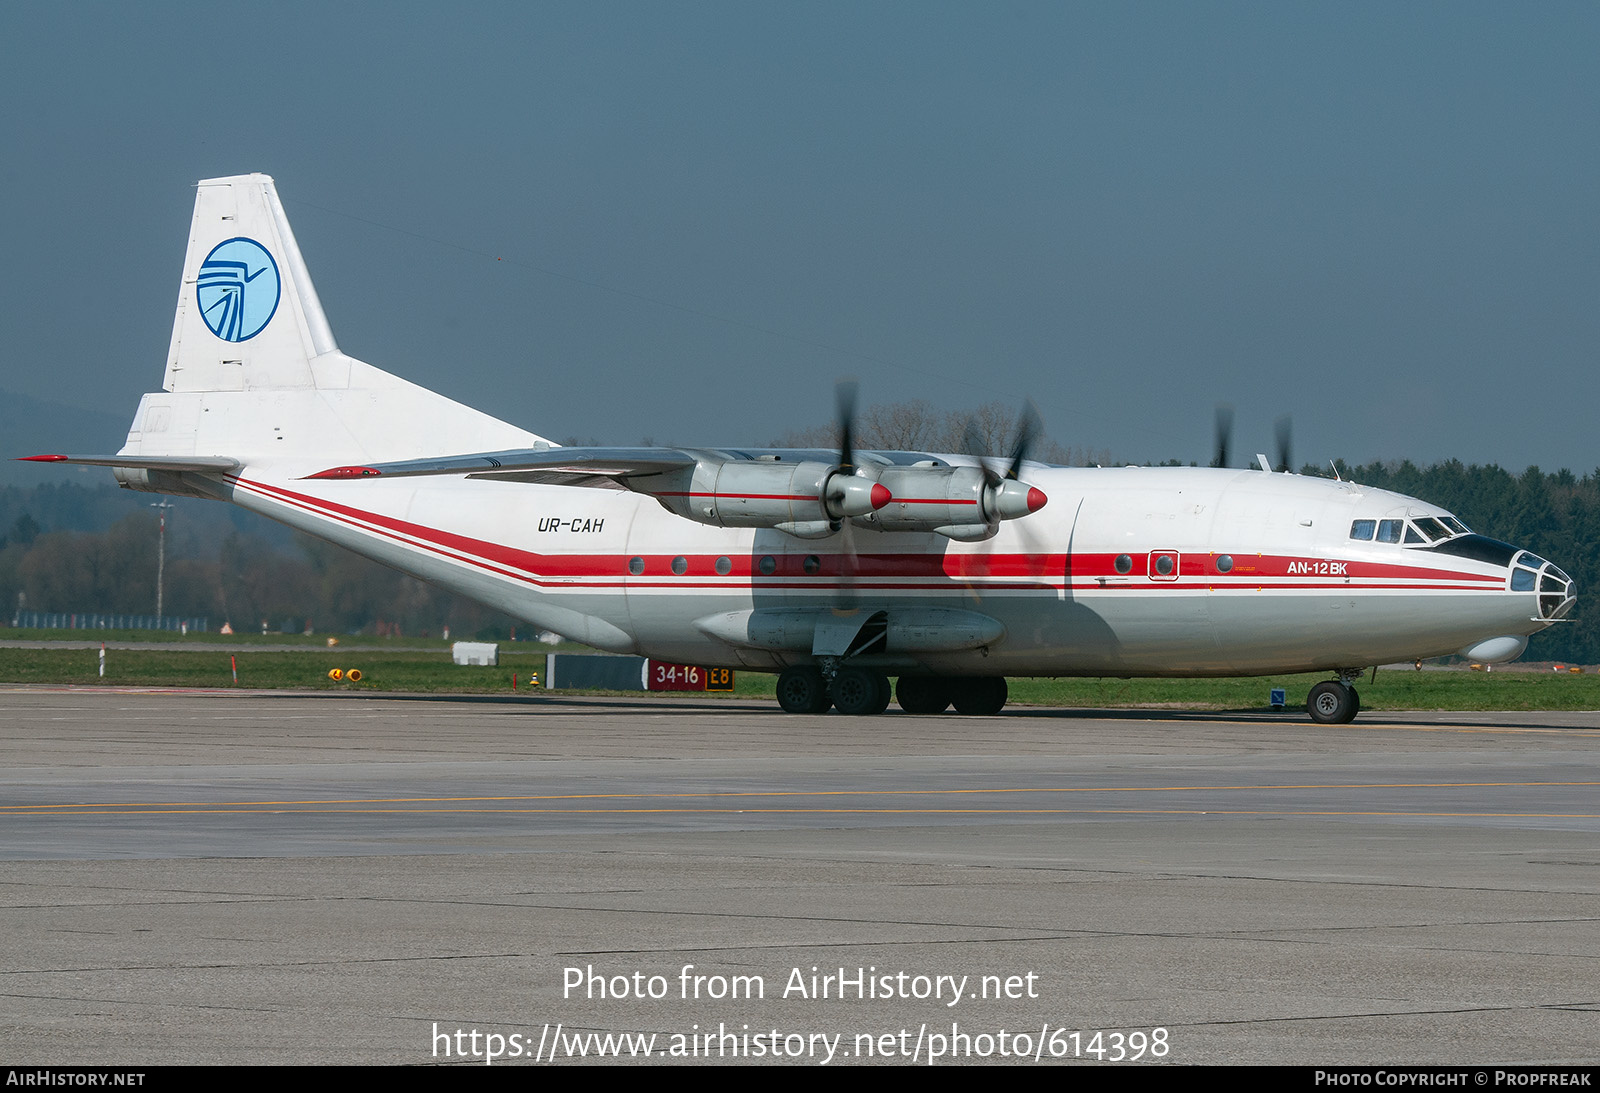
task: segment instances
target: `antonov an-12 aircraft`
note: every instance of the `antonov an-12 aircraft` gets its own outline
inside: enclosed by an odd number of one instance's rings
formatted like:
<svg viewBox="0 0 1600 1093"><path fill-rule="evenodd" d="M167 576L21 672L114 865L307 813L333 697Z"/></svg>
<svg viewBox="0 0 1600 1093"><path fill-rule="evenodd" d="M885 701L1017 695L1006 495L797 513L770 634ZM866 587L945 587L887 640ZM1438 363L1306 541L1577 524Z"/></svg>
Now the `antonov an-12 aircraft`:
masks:
<svg viewBox="0 0 1600 1093"><path fill-rule="evenodd" d="M227 500L600 649L693 664L779 673L778 700L789 713L879 714L894 694L907 712L995 714L1006 704L1006 676L1234 676L1326 670L1334 677L1309 691L1308 712L1319 723L1349 722L1360 708L1354 683L1368 666L1455 653L1491 663L1520 656L1529 636L1569 614L1574 584L1549 561L1474 532L1434 504L1344 481L1257 470L1197 468L1060 468L1026 460L1028 428L1009 459L993 462L969 455L853 450L850 390L842 390L840 450L562 447L341 353L270 177L258 174L200 181L162 390L143 397L124 447L116 456L35 456L34 460L108 465L125 488Z"/></svg>

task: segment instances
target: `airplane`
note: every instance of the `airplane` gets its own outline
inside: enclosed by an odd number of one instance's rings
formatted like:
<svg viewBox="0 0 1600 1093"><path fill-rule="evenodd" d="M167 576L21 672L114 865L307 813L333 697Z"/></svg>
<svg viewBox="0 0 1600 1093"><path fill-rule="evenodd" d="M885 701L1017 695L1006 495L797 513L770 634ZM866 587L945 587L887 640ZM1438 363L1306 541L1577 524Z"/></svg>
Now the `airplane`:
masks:
<svg viewBox="0 0 1600 1093"><path fill-rule="evenodd" d="M840 449L564 447L341 353L270 176L254 173L199 182L162 391L143 395L125 444L115 456L32 455L34 461L108 466L124 488L229 501L593 647L682 663L777 673L777 701L789 713L881 714L893 695L909 713L998 714L1008 699L1007 677L1254 676L1327 670L1334 678L1310 688L1306 709L1316 723L1348 723L1361 708L1355 683L1368 667L1456 653L1486 663L1515 659L1531 635L1567 617L1576 600L1574 583L1553 563L1475 532L1437 505L1355 483L1260 469L1049 466L1026 458L1037 420L1028 418L1008 460L965 454L854 450L854 388L839 389Z"/></svg>

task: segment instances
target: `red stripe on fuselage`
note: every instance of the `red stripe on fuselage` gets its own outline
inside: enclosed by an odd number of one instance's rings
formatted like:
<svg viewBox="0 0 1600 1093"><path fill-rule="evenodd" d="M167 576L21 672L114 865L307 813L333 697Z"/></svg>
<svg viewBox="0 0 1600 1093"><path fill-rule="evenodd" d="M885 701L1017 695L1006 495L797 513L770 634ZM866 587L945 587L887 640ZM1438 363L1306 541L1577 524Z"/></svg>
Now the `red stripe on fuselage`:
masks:
<svg viewBox="0 0 1600 1093"><path fill-rule="evenodd" d="M1322 556L1269 555L1243 552L1182 553L1156 550L1145 552L1075 554L1071 556L1069 577L1121 579L1143 578L1148 571L1149 555L1153 553L1179 553L1178 578L1204 578L1222 583L1298 577L1347 577L1353 579L1394 579L1472 581L1503 588L1504 574L1486 574L1403 565L1367 559L1333 558ZM1126 553L1131 563L1128 573L1117 572L1115 561ZM1233 566L1226 573L1217 568L1218 557L1230 557Z"/></svg>
<svg viewBox="0 0 1600 1093"><path fill-rule="evenodd" d="M825 590L840 587L882 590L948 590L958 582L982 581L985 589L1163 590L1214 591L1344 589L1491 591L1504 588L1504 577L1354 560L1247 554L1234 555L1235 566L1227 575L1215 572L1216 554L1181 554L1179 581L1151 581L1144 572L1149 552L1131 555L1136 565L1129 575L1116 572L1114 553L1075 554L912 553L847 555L786 553L772 555L773 573L758 573L760 555L685 554L685 580L667 576L675 554L541 554L442 530L235 476L224 476L238 486L302 511L510 578L541 586L570 587L573 580L588 578L581 587L695 588ZM1315 565L1332 562L1345 567L1346 580L1298 580L1289 572L1291 564ZM646 573L635 577L627 571L631 557L643 557ZM715 566L725 557L731 566L728 575L717 574ZM1470 584L1418 584L1399 581L1474 582ZM806 572L806 560L815 559L813 572Z"/></svg>

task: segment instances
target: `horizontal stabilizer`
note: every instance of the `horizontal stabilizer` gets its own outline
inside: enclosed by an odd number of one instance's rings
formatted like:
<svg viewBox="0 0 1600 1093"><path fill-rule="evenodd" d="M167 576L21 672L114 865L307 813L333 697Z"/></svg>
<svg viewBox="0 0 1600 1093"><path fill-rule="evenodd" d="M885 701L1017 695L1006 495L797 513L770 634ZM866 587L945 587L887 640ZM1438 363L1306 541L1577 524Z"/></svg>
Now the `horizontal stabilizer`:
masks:
<svg viewBox="0 0 1600 1093"><path fill-rule="evenodd" d="M19 461L42 462L180 472L226 472L237 470L241 465L238 460L226 457L127 456L123 455L101 456L71 456L59 454L42 454L28 457L19 457Z"/></svg>

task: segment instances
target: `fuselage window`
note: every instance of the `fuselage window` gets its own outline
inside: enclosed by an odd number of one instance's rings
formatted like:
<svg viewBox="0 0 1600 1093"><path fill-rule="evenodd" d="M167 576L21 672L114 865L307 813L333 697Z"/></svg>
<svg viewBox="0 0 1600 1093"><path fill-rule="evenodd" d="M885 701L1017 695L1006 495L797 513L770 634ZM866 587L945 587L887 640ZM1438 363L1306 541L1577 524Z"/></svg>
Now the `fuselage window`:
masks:
<svg viewBox="0 0 1600 1093"><path fill-rule="evenodd" d="M1175 564L1175 558L1169 554L1161 554L1156 557L1154 567L1157 574L1161 576L1167 576L1172 574Z"/></svg>
<svg viewBox="0 0 1600 1093"><path fill-rule="evenodd" d="M643 574L645 567L645 563L643 557L633 557L629 563L629 573L636 576Z"/></svg>
<svg viewBox="0 0 1600 1093"><path fill-rule="evenodd" d="M685 557L680 556L673 559L670 567L674 575L684 575L687 570L687 561Z"/></svg>
<svg viewBox="0 0 1600 1093"><path fill-rule="evenodd" d="M803 561L803 569L806 574L811 575L817 574L821 568L820 558L815 555L807 555Z"/></svg>
<svg viewBox="0 0 1600 1093"><path fill-rule="evenodd" d="M1349 538L1353 540L1371 541L1374 537L1376 526L1376 521L1371 519L1359 519L1352 522Z"/></svg>
<svg viewBox="0 0 1600 1093"><path fill-rule="evenodd" d="M1390 543L1399 543L1401 539L1404 521L1397 519L1387 519L1379 522L1377 538L1379 542Z"/></svg>
<svg viewBox="0 0 1600 1093"><path fill-rule="evenodd" d="M1217 572L1225 574L1230 572L1234 565L1234 561L1230 555L1223 554L1216 558L1215 565Z"/></svg>
<svg viewBox="0 0 1600 1093"><path fill-rule="evenodd" d="M1125 575L1131 572L1132 566L1132 560L1130 555L1126 554L1119 554L1113 563L1117 573Z"/></svg>
<svg viewBox="0 0 1600 1093"><path fill-rule="evenodd" d="M718 575L727 576L731 571L731 562L729 558L725 557L719 557L715 564L715 569Z"/></svg>
<svg viewBox="0 0 1600 1093"><path fill-rule="evenodd" d="M777 565L774 556L764 556L760 559L759 566L759 572L765 576L770 576L775 572Z"/></svg>

